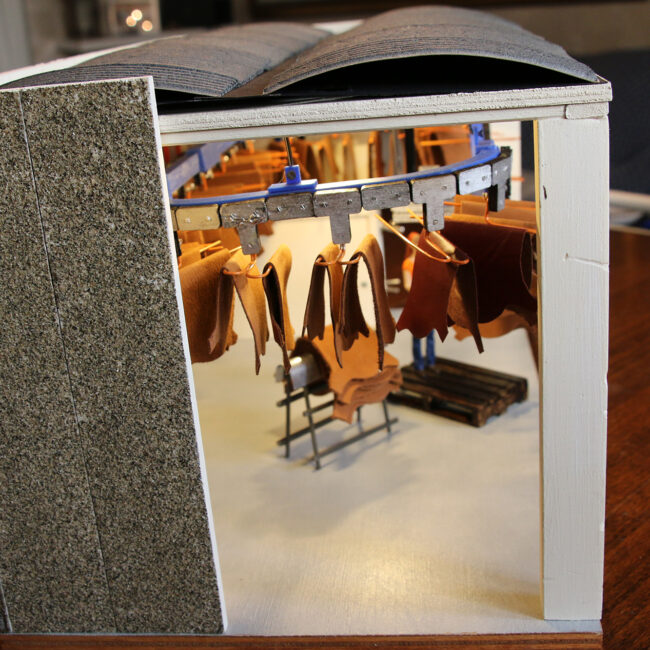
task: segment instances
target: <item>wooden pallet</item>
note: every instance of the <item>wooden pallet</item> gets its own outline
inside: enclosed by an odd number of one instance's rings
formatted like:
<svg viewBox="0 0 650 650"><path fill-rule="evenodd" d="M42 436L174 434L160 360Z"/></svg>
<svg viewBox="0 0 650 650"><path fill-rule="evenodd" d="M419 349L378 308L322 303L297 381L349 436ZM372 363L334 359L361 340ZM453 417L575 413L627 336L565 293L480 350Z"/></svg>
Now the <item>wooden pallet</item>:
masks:
<svg viewBox="0 0 650 650"><path fill-rule="evenodd" d="M389 395L389 401L406 405L470 424L477 427L483 426L491 416L500 415L513 403L524 401L527 397L527 379L443 358L437 358L434 366L419 372L411 364L402 368L403 384L400 390Z"/></svg>

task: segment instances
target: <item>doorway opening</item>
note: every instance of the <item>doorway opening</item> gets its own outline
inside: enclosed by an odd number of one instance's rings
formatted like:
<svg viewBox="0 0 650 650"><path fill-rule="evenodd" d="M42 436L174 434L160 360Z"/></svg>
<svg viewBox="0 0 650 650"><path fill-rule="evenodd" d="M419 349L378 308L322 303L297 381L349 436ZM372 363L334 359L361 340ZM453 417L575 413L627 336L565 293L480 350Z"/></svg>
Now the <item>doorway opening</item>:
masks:
<svg viewBox="0 0 650 650"><path fill-rule="evenodd" d="M399 419L390 436L381 431L327 456L318 472L314 469L309 435L293 441L289 459L277 443L285 433L284 410L276 404L285 394L275 375L283 356L271 337L256 377L253 336L242 308L236 303L233 327L239 338L218 360L192 365L228 619L228 634L274 635L483 633L551 631L542 616L539 594L539 395L535 357L531 351L529 330L520 326L499 337L482 337L485 351L479 355L472 338L452 329L443 343L436 337L436 355L526 378L529 396L479 428L400 404L390 404L390 413ZM318 135L304 138L304 158L294 151L306 177L316 175L321 183L397 175L405 170L404 131ZM269 139L236 144L207 176L190 179L180 192L185 197L253 192L280 181L285 163L282 141ZM257 260L260 271L281 244L292 250L292 268L287 287L289 315L297 338L301 333L314 259L332 237L328 218L277 220L261 238L263 249ZM394 318L399 319L406 296L399 267L407 246L367 211L352 215L349 256L369 232L377 238L385 260L386 288ZM512 198L516 202L531 181L521 179L519 123L490 125L493 141L513 149ZM356 434L358 424L334 421L317 430L319 444L326 447ZM374 325L371 283L364 265L359 265L358 290L366 322ZM405 329L386 350L404 366L412 362L413 336ZM440 144L421 147L417 161L418 169L445 164ZM184 256L210 245L201 231L178 233ZM404 207L388 210L393 226L404 234L419 227ZM363 405L362 417L369 427L383 419L381 403ZM293 410L292 424L296 430L307 424L300 407ZM448 157L464 155L460 141L448 145ZM185 151L166 151L170 166ZM234 249L239 242L224 239L221 244ZM332 397L315 398L315 407ZM409 207L421 216L421 205Z"/></svg>

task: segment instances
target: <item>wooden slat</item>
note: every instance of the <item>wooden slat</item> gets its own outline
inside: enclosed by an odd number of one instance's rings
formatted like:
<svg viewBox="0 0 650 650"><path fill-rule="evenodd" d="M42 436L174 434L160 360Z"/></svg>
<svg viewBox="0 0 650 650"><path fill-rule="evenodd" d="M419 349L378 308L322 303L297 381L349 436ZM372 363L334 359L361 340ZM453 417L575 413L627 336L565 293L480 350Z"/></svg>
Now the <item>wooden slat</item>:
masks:
<svg viewBox="0 0 650 650"><path fill-rule="evenodd" d="M479 427L484 425L490 416L502 414L512 403L523 401L527 395L527 383L526 379L438 357L435 366L424 371L416 371L412 365L402 367L403 383L401 389L388 396L390 401L404 404Z"/></svg>

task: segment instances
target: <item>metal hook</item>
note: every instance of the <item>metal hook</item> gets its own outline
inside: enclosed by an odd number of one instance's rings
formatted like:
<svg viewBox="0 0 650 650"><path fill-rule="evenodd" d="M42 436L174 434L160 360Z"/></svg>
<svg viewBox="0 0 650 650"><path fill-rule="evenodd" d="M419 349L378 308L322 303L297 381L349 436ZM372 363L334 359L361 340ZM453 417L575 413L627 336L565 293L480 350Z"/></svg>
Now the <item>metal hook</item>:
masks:
<svg viewBox="0 0 650 650"><path fill-rule="evenodd" d="M316 265L325 267L335 265L333 264L348 265L353 265L358 263L360 258L356 258L351 260L343 261L342 259L345 253L345 245L341 244L339 246L339 252L336 258L330 262L322 261L317 260L315 263Z"/></svg>
<svg viewBox="0 0 650 650"><path fill-rule="evenodd" d="M255 264L257 258L257 254L251 254L251 261L247 268L245 273L247 278L252 279L262 279L268 276L271 272L272 266L269 266L265 271L260 274L254 275L251 274L250 271Z"/></svg>
<svg viewBox="0 0 650 650"><path fill-rule="evenodd" d="M339 261L338 263L342 265L353 265L358 264L361 258L357 257L358 258L348 260L346 261Z"/></svg>
<svg viewBox="0 0 650 650"><path fill-rule="evenodd" d="M316 265L325 267L332 266L341 261L345 253L345 245L339 245L339 252L337 256L334 260L328 262L323 260L317 260L315 263Z"/></svg>
<svg viewBox="0 0 650 650"><path fill-rule="evenodd" d="M442 255L443 255L444 259L433 258L443 263L450 263L459 266L469 263L469 258L462 260L457 260L447 253L435 242L428 238L427 237L427 242L431 247ZM417 221L424 227L424 223L422 219L411 210L408 209L409 216ZM454 245L437 232L436 235L452 246Z"/></svg>
<svg viewBox="0 0 650 650"><path fill-rule="evenodd" d="M536 229L529 228L515 225L507 224L497 224L490 220L489 215L489 203L486 197L485 200L485 211L483 216L486 223L492 226L500 226L498 225L516 230L524 231L528 234L536 235L537 233Z"/></svg>
<svg viewBox="0 0 650 650"><path fill-rule="evenodd" d="M210 249L216 247L220 247L216 250L221 250L225 247L221 244L221 240L217 240L215 241L210 243L198 249L201 254Z"/></svg>
<svg viewBox="0 0 650 650"><path fill-rule="evenodd" d="M432 255L421 248L412 242L405 236L401 233L391 224L385 220L376 212L371 212L378 220L401 239L410 247L432 260L442 263L452 263L456 265L462 265L466 264L471 260L455 260L437 247L434 243L428 242L434 249L442 254L445 257L442 259ZM413 214L411 216L421 223L419 218Z"/></svg>
<svg viewBox="0 0 650 650"><path fill-rule="evenodd" d="M231 276L239 276L246 275L247 278L254 279L261 279L265 277L270 273L271 269L270 267L264 273L257 275L251 275L250 271L255 264L257 258L256 254L250 254L251 261L245 268L238 271L231 271L226 269L222 270L223 274ZM238 247L230 252L234 253L242 247Z"/></svg>

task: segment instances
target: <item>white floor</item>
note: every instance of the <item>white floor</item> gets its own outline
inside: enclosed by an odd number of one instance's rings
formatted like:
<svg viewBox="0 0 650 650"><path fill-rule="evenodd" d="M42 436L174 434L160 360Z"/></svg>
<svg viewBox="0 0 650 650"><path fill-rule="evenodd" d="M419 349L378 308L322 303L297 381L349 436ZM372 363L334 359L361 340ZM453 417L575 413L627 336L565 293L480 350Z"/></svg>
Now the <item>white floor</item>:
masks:
<svg viewBox="0 0 650 650"><path fill-rule="evenodd" d="M575 631L600 631L599 622L552 622L542 620L539 595L538 381L525 336L521 330L501 339L486 341L487 351L479 357L470 341L449 341L437 351L441 354L528 377L531 398L478 429L405 408L390 407L400 420L391 439L381 432L326 458L320 472L304 460L312 452L308 435L294 443L290 461L275 441L283 435L284 413L274 404L282 395L281 385L274 382L273 372L281 357L272 345L259 377L254 376L252 342L243 338L221 360L193 366L194 372L230 634L432 634ZM319 431L323 447L357 430L340 422ZM410 336L401 335L390 351L408 362ZM381 421L380 406L365 407L366 425ZM303 426L303 418L297 416L294 427Z"/></svg>

